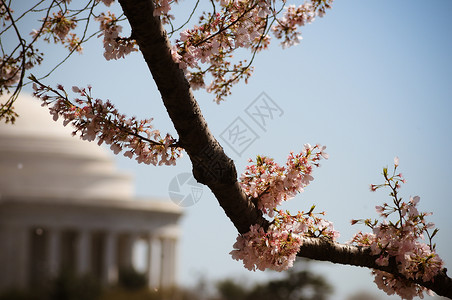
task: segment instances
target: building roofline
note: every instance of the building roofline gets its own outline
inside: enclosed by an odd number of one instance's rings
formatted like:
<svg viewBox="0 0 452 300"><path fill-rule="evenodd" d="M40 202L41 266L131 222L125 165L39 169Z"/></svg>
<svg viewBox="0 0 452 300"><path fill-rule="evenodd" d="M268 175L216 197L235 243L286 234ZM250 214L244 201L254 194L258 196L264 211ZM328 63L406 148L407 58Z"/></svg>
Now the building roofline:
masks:
<svg viewBox="0 0 452 300"><path fill-rule="evenodd" d="M118 210L133 211L154 212L178 215L183 215L183 209L172 202L161 198L135 198L124 200L116 200L101 198L85 198L81 199L76 197L69 197L62 199L60 197L42 196L29 198L31 197L5 196L0 197L0 206L5 205L41 205L64 206L94 208L116 209Z"/></svg>

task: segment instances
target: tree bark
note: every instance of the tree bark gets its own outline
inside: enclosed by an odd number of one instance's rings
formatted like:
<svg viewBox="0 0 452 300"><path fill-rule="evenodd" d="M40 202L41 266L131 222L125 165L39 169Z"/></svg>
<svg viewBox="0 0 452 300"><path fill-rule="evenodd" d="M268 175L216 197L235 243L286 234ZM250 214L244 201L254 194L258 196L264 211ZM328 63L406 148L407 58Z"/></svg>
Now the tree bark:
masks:
<svg viewBox="0 0 452 300"><path fill-rule="evenodd" d="M322 237L320 238L304 238L303 243L297 255L301 257L323 261L328 261L333 263L363 267L384 271L395 275L404 278L406 277L398 272L397 264L394 259L389 259L389 266L379 266L376 262L378 256L372 255L370 247L364 247L340 244L333 241L327 238ZM435 292L439 295L452 299L452 279L446 275L447 269L444 269L429 282L425 282L419 279L413 281Z"/></svg>
<svg viewBox="0 0 452 300"><path fill-rule="evenodd" d="M211 189L224 211L241 234L248 232L251 225L258 224L267 229L269 223L245 194L238 183L236 169L232 160L224 153L223 149L211 133L190 88L189 84L185 77L184 73L172 59L170 43L159 17L153 17L154 6L152 0L118 0L132 28L132 37L136 40L160 92L163 102L179 136L179 145L185 149L193 165L193 174L197 181L206 185ZM398 275L397 268L394 264L384 268L375 264L375 259L367 248L339 244L323 238L310 238L305 240L299 252L299 256L313 259L378 269ZM438 294L452 298L452 280L446 275L444 271L431 282L417 282L422 285L433 290Z"/></svg>

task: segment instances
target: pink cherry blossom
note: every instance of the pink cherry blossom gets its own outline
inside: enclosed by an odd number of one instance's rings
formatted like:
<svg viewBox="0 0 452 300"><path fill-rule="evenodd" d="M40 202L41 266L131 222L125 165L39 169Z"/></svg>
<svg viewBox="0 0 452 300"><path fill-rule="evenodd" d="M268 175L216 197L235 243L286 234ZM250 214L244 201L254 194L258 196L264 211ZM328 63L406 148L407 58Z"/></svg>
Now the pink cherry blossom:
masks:
<svg viewBox="0 0 452 300"><path fill-rule="evenodd" d="M311 237L326 236L334 240L338 237L338 233L333 229L331 223L319 217L311 211L306 213L300 211L297 215L292 216L285 212L280 210L274 220L273 223L266 231L258 225L252 225L249 232L238 236L231 252L233 259L238 260L242 260L245 267L250 270L254 271L257 269L262 271L268 268L273 270L280 271L286 270L292 266L300 247L302 244L302 237Z"/></svg>
<svg viewBox="0 0 452 300"><path fill-rule="evenodd" d="M230 88L241 80L247 81L253 70L251 63L246 60L241 60L236 63L232 62L233 52L239 48L248 49L253 57L258 52L267 48L271 41L269 24L275 23L273 30L274 35L280 39L284 39L283 47L292 45L301 38L297 28L314 20L314 16L322 16L327 8L331 7L332 0L323 1L315 0L309 0L298 9L288 8L283 18L277 18L281 10L275 1L265 0L256 1L252 0L242 0L240 1L219 1L222 8L213 13L207 13L199 19L199 23L192 28L183 30L177 40L173 43L172 54L174 61L187 73L191 74L188 79L193 88L205 88L208 92L215 93L215 100L217 104L230 94ZM161 16L163 24L170 23L173 17L169 14L170 6L170 1L164 0L155 1L156 7L154 14ZM205 84L205 79L209 73L213 79L209 84Z"/></svg>
<svg viewBox="0 0 452 300"><path fill-rule="evenodd" d="M327 147L318 145L314 146L306 144L301 152L297 154L291 152L287 160L285 167L280 166L270 158L263 156L258 156L254 165L247 166L245 171L240 178L240 183L245 192L251 197L258 199L257 205L260 210L272 217L274 209L284 201L294 198L296 194L302 192L307 185L313 180L312 171L314 166L319 167L319 160L327 155L324 150Z"/></svg>
<svg viewBox="0 0 452 300"><path fill-rule="evenodd" d="M250 231L245 234L238 236L231 255L235 260L243 260L244 266L250 270L262 270L269 268L274 270L281 271L291 267L301 244L301 237L315 237L324 236L336 241L340 234L334 230L332 223L320 217L313 212L314 205L308 213L300 212L294 216L281 210L276 209L282 202L291 199L313 180L312 174L312 166L319 166L318 161L328 156L324 151L326 147L318 145L312 146L306 143L299 154L290 153L285 167L281 167L270 158L263 156L257 156L255 163L247 167L240 179L240 183L245 192L256 201L258 209L272 218L276 214L271 226L266 230L257 225L251 226ZM249 162L254 162L250 158Z"/></svg>
<svg viewBox="0 0 452 300"><path fill-rule="evenodd" d="M122 26L117 24L118 21L114 14L109 11L106 13L102 13L94 19L100 22L100 28L103 32L98 36L103 36L104 56L107 60L123 58L132 52L138 51L136 47L136 42L129 38L123 38L118 35L122 30Z"/></svg>
<svg viewBox="0 0 452 300"><path fill-rule="evenodd" d="M115 0L96 0L97 2L101 2L105 5L109 7L114 1Z"/></svg>
<svg viewBox="0 0 452 300"><path fill-rule="evenodd" d="M135 157L139 163L158 165L174 165L177 158L181 156L181 149L175 145L175 141L168 133L165 137L161 137L159 130L154 130L151 124L152 119L142 120L138 120L134 117L128 118L118 112L109 101L105 102L99 99L93 99L91 96L91 89L89 86L88 90L77 87L72 87L72 91L78 94L82 98L75 98L75 104L67 99L65 88L58 84L58 89L64 93L62 94L58 91L45 86L36 81L33 86L35 90L34 95L42 100L44 105L48 107L55 121L61 116L64 120L63 125L72 124L75 129L73 135L79 134L82 139L89 141L93 141L97 139L99 145L103 143L109 144L112 151L117 154L126 149L124 155L130 158ZM46 93L54 93L52 97Z"/></svg>
<svg viewBox="0 0 452 300"><path fill-rule="evenodd" d="M411 197L408 202L402 201L398 195L402 174L395 174L399 162L398 158L394 160L394 173L390 177L386 167L383 172L386 183L378 185L371 185L373 191L383 187L390 187L393 200L393 206L385 203L381 206L376 206L377 213L384 219L380 222L367 220L360 221L371 228L373 233L364 234L360 232L354 236L351 242L361 246L369 246L373 255L377 255L376 264L383 266L388 265L390 257L395 258L400 276L395 276L378 270L374 271L376 285L390 295L396 293L404 299L411 299L416 296L422 297L424 291L429 291L408 279L414 279L426 282L431 280L442 269L443 263L432 246L431 239L437 230L430 235L428 230L435 226L431 223L426 223L425 217L431 213L420 213L417 208L420 198L419 196ZM424 234L429 235L430 245L423 242ZM391 221L390 217L396 218Z"/></svg>

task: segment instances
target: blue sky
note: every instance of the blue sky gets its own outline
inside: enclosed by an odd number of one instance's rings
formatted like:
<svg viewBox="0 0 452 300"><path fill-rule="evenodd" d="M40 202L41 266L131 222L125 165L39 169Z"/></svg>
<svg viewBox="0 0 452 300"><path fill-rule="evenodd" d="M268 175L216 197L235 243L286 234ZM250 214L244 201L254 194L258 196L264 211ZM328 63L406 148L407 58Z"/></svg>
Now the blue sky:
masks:
<svg viewBox="0 0 452 300"><path fill-rule="evenodd" d="M434 212L431 218L440 229L436 239L438 252L450 269L452 261L452 204L449 189L452 165L450 153L452 146L452 47L450 14L452 3L447 0L435 1L337 0L325 17L302 29L303 39L300 45L282 51L275 39L270 49L255 58L255 71L248 85L238 85L224 104L216 105L211 94L201 91L194 92L211 130L237 165L238 173L244 169L248 157L263 153L284 164L289 151L299 151L304 143L327 145L330 156L314 174L315 180L304 192L285 206L294 212L307 209L313 204L327 212L327 217L341 233L340 242L347 242L355 232L366 228L349 225L352 218L376 217L374 206L390 200L386 191L369 192L369 183L382 183L381 168L391 165L395 156L400 156L400 169L408 181L400 191L406 199L417 194L421 197L420 210ZM93 94L97 97L111 100L124 113L142 118L154 117L156 128L176 135L141 55L136 53L125 60L106 62L102 57L101 40L94 40L85 46L84 55L74 57L49 78L48 84L60 83L66 86L93 84ZM200 201L187 209L181 224L183 232L180 245L180 266L179 281L185 285L194 284L201 277L211 280L232 276L249 282L277 275L271 272L255 273L246 270L228 254L236 238L236 231L208 189L204 188ZM168 185L176 175L191 171L191 164L186 156L174 167L143 166L118 155L117 160L119 168L134 175L137 195L144 197L168 197ZM343 299L357 289L364 289L386 298L374 285L369 270L323 263L312 263L311 268L327 277L336 287L335 299ZM240 156L220 139L220 135L238 116L260 136ZM250 119L245 110L264 91L283 111L282 116L274 118L263 131ZM48 50L55 60L62 56L62 51ZM45 72L45 66L35 72Z"/></svg>

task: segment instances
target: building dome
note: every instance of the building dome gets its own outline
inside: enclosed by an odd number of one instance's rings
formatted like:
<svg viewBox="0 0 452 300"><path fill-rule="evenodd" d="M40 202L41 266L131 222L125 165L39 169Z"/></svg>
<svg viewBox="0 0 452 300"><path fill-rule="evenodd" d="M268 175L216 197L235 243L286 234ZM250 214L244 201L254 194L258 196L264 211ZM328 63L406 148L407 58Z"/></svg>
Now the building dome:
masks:
<svg viewBox="0 0 452 300"><path fill-rule="evenodd" d="M94 142L88 142L72 136L72 129L70 125L63 127L61 120L54 122L46 107L41 107L40 101L29 95L21 95L14 104L15 109L19 116L14 125L0 123L0 178L0 199L11 198L25 198L29 199L48 198L65 200L70 199L93 199L128 200L132 199L132 182L130 176L119 172L115 170L112 155Z"/></svg>

